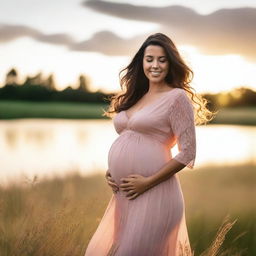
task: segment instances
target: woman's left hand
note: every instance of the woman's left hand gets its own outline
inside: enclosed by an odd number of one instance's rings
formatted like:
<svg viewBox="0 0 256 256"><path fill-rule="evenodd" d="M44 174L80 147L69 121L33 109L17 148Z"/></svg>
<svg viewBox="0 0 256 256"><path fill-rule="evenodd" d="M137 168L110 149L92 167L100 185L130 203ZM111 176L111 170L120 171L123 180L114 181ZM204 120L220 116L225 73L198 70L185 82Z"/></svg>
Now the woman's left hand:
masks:
<svg viewBox="0 0 256 256"><path fill-rule="evenodd" d="M145 177L141 175L136 174L132 174L123 179L122 177L121 181L123 182L119 187L121 190L127 192L126 195L128 198L129 199L134 199L138 196L146 191L150 188L150 177Z"/></svg>

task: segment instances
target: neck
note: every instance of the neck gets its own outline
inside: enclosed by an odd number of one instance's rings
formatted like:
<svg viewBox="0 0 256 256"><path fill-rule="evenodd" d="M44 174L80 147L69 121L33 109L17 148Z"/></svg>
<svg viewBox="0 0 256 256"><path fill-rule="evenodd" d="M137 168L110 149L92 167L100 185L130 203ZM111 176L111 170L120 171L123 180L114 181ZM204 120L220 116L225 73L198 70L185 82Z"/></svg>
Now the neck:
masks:
<svg viewBox="0 0 256 256"><path fill-rule="evenodd" d="M147 93L152 94L162 92L167 90L173 87L171 87L171 86L164 82L160 83L154 83L150 82L149 84L149 88Z"/></svg>

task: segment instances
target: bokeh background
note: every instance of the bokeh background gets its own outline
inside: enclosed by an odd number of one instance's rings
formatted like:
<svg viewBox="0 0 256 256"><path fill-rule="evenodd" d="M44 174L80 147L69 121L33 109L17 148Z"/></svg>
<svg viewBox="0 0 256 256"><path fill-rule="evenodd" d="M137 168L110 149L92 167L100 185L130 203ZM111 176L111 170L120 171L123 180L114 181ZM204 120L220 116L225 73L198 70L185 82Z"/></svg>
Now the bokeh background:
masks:
<svg viewBox="0 0 256 256"><path fill-rule="evenodd" d="M0 3L0 232L0 255L7 255L83 255L89 240L96 228L112 195L112 191L103 179L107 168L108 150L117 136L112 121L101 115L109 104L108 97L120 90L118 74L129 62L147 36L157 32L165 33L175 42L182 56L194 72L193 88L210 101L208 107L219 114L209 124L197 127L197 161L194 171L185 169L179 174L186 204L187 223L192 247L196 255L249 255L255 255L256 231L255 223L256 167L256 57L255 45L256 35L256 2L252 0L193 0L189 1L159 0L125 0L109 1L53 0L10 0ZM173 154L177 153L177 148L173 148ZM223 223L225 228L220 230Z"/></svg>

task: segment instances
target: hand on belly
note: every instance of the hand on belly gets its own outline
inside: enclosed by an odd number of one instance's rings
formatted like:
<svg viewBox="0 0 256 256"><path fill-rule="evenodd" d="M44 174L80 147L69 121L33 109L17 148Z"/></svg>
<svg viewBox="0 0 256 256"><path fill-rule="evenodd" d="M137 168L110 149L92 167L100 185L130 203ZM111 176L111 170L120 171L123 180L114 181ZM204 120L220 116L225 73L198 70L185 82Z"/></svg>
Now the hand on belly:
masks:
<svg viewBox="0 0 256 256"><path fill-rule="evenodd" d="M129 175L125 178L121 178L121 182L122 182L119 187L123 192L125 192L128 199L134 199L149 189L150 189L150 177L146 177L138 174L133 174Z"/></svg>

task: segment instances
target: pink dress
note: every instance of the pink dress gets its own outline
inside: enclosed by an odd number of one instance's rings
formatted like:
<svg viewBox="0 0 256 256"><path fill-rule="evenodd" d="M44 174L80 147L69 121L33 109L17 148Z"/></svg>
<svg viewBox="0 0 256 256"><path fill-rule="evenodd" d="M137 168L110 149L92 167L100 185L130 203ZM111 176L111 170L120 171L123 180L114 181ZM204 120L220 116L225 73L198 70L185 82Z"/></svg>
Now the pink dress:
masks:
<svg viewBox="0 0 256 256"><path fill-rule="evenodd" d="M132 200L126 199L125 192L119 191L112 196L102 219L87 248L85 256L173 256L190 255L190 248L185 219L183 196L177 174L155 186ZM109 171L118 185L122 183L120 179L131 174L139 174L145 176L149 176L156 172L172 158L170 150L177 142L179 153L173 158L193 169L196 152L196 141L194 121L194 114L192 104L184 90L179 88L175 88L162 95L150 104L137 111L129 118L124 110L118 113L113 120L116 131L119 135L110 148L108 157Z"/></svg>

